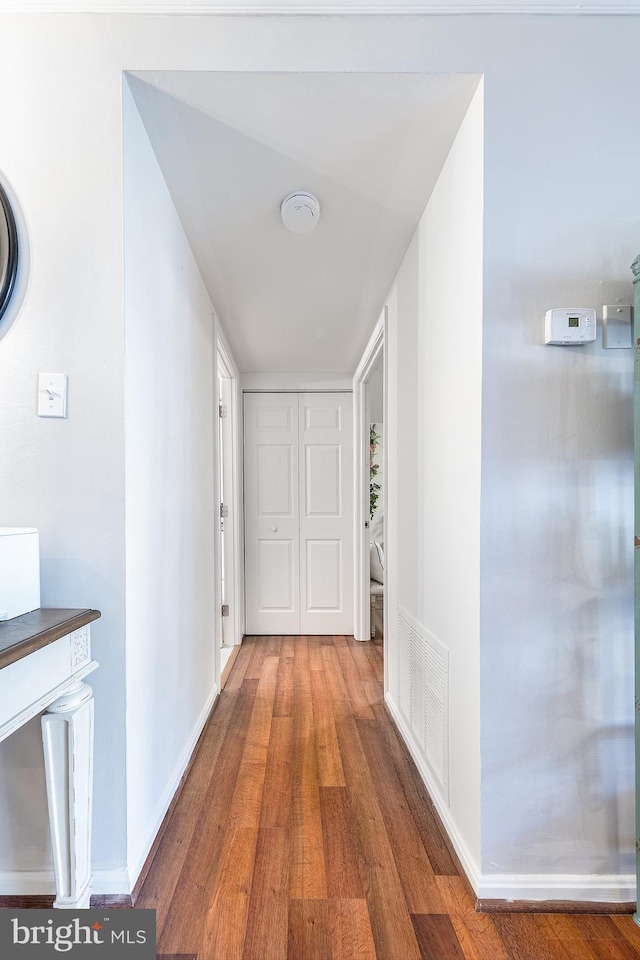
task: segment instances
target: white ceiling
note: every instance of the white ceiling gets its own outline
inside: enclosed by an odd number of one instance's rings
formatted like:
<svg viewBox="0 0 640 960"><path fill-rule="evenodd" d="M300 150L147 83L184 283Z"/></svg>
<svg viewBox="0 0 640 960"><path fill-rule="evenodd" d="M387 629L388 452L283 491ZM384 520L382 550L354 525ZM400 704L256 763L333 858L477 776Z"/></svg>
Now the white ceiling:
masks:
<svg viewBox="0 0 640 960"><path fill-rule="evenodd" d="M598 14L630 14L640 12L640 3L636 0L0 0L0 12L37 13L46 12L88 12L162 14L243 15L261 14L266 15L429 15L482 13L583 15Z"/></svg>
<svg viewBox="0 0 640 960"><path fill-rule="evenodd" d="M191 72L160 72L131 75L129 84L213 302L243 372L352 372L356 367L479 79L468 75L373 74L283 74ZM311 190L321 202L321 219L316 231L303 236L291 234L282 226L279 210L282 199L296 189Z"/></svg>

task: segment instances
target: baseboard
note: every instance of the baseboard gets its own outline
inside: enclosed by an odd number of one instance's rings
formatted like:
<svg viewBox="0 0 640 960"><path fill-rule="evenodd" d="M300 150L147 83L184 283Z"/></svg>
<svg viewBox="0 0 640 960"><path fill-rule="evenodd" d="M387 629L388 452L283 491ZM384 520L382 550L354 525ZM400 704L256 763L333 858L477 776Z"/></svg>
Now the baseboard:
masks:
<svg viewBox="0 0 640 960"><path fill-rule="evenodd" d="M481 912L528 910L532 904L563 904L570 913L583 908L585 912L616 912L613 907L617 905L625 912L634 906L636 895L635 875L521 875L498 874L482 876L478 890L478 908Z"/></svg>
<svg viewBox="0 0 640 960"><path fill-rule="evenodd" d="M477 911L484 912L630 913L635 909L636 893L636 880L633 874L611 875L528 875L504 874L482 875L450 816L449 810L439 795L438 787L421 755L421 751L399 710L387 693L385 703L410 753L427 788L452 845L470 884L477 897Z"/></svg>
<svg viewBox="0 0 640 960"><path fill-rule="evenodd" d="M109 870L97 869L93 869L92 897L110 896L108 897L130 896L130 886L129 875L126 868Z"/></svg>
<svg viewBox="0 0 640 960"><path fill-rule="evenodd" d="M149 856L161 832L168 811L180 789L193 757L200 737L216 702L219 693L217 685L214 685L181 756L170 777L168 784L158 802L150 820L150 824L144 837L128 864L129 887L127 892L132 892L140 886L140 880L148 866ZM94 879L94 890L99 889Z"/></svg>
<svg viewBox="0 0 640 960"><path fill-rule="evenodd" d="M396 705L387 692L385 696L385 703L423 780L463 870L472 889L477 895L480 886L481 874L479 869L464 840L460 835L456 825L451 818L449 807L442 799L439 788L430 771L425 761L419 746Z"/></svg>
<svg viewBox="0 0 640 960"><path fill-rule="evenodd" d="M53 868L48 870L30 871L0 871L0 901L10 900L13 908L20 906L14 900L53 900L55 893L55 881ZM120 870L94 870L93 875L93 896L117 899L124 897L130 899L128 873L124 868Z"/></svg>
<svg viewBox="0 0 640 960"><path fill-rule="evenodd" d="M9 897L45 897L55 895L55 881L52 867L48 870L32 871L0 871L0 898Z"/></svg>
<svg viewBox="0 0 640 960"><path fill-rule="evenodd" d="M224 689L224 687L231 671L233 665L240 651L241 643L240 643L233 646L227 662L221 673L221 689Z"/></svg>

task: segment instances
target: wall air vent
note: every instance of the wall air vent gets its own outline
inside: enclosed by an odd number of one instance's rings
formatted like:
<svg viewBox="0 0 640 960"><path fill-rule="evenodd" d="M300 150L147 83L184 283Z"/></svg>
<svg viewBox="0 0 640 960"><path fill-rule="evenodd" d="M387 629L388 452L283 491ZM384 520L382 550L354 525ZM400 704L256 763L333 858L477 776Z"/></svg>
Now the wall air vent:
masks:
<svg viewBox="0 0 640 960"><path fill-rule="evenodd" d="M445 797L448 798L448 745L449 723L448 707L449 693L449 650L402 608L398 605L398 633L400 669L400 709L418 744L435 779L440 786Z"/></svg>

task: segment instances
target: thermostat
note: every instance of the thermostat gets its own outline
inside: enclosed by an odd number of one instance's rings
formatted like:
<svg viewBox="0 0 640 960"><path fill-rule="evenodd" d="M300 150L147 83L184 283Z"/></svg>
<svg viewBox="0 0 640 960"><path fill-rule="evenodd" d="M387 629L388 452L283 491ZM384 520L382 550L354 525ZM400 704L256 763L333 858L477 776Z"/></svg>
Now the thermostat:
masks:
<svg viewBox="0 0 640 960"><path fill-rule="evenodd" d="M596 313L594 308L554 308L547 311L545 318L545 344L572 345L594 341L596 337Z"/></svg>

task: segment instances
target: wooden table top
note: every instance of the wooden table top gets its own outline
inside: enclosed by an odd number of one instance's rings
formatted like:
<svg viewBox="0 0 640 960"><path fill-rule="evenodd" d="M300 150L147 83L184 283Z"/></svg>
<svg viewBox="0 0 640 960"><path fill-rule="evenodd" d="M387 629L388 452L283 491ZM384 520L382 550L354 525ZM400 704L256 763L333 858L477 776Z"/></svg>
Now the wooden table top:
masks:
<svg viewBox="0 0 640 960"><path fill-rule="evenodd" d="M33 611L0 623L0 669L7 666L39 649L101 617L100 611L88 609L39 608Z"/></svg>

